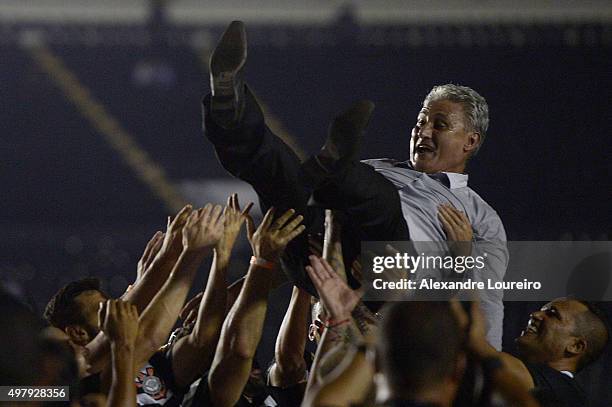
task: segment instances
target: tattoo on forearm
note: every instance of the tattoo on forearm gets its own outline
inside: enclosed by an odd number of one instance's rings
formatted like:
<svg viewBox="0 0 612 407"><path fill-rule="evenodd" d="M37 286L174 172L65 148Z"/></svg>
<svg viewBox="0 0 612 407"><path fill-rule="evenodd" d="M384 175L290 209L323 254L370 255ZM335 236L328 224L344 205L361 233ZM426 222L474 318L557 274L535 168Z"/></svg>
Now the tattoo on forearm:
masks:
<svg viewBox="0 0 612 407"><path fill-rule="evenodd" d="M353 318L361 334L365 335L369 334L372 330L373 326L377 326L380 319L379 314L371 312L361 301L357 306L352 313Z"/></svg>

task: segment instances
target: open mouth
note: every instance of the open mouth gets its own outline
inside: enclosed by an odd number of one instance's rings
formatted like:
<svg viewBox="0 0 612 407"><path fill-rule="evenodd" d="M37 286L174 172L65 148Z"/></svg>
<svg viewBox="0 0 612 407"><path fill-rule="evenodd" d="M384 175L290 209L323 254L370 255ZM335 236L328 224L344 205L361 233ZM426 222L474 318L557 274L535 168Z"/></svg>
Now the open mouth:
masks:
<svg viewBox="0 0 612 407"><path fill-rule="evenodd" d="M539 333L538 327L537 327L531 323L529 323L524 331L523 330L523 335L531 334L534 335L538 335Z"/></svg>
<svg viewBox="0 0 612 407"><path fill-rule="evenodd" d="M435 148L432 146L425 144L419 144L418 146L417 144L415 151L420 154L428 153L432 153L435 152Z"/></svg>

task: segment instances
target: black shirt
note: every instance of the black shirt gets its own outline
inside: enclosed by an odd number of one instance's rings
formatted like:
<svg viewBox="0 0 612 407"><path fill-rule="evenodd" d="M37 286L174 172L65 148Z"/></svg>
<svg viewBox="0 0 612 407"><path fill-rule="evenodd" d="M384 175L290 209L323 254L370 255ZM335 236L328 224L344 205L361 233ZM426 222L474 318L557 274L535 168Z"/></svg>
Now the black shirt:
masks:
<svg viewBox="0 0 612 407"><path fill-rule="evenodd" d="M552 406L583 407L587 405L587 399L584 391L577 381L569 376L546 365L525 363L533 379L535 387L533 391L534 396L541 402L543 406Z"/></svg>

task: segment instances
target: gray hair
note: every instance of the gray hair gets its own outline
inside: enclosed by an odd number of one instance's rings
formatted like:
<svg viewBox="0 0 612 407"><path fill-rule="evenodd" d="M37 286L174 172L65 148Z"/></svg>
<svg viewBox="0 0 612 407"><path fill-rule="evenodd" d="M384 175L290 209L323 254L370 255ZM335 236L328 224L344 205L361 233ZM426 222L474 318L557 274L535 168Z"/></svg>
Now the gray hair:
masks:
<svg viewBox="0 0 612 407"><path fill-rule="evenodd" d="M452 84L446 84L442 85L434 86L424 100L424 104L432 101L443 100L448 100L462 104L470 130L480 134L480 142L473 154L477 153L484 141L489 122L489 117L488 106L485 98L469 87Z"/></svg>

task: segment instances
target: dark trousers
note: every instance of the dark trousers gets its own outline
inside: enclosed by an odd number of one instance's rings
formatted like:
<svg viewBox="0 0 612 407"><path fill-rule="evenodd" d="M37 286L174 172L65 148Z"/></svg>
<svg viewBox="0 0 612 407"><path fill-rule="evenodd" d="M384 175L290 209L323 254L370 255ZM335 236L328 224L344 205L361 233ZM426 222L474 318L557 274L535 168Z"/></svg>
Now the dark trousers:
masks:
<svg viewBox="0 0 612 407"><path fill-rule="evenodd" d="M296 154L265 125L263 113L247 86L244 117L238 127L229 129L222 128L215 123L210 114L210 94L203 99L204 133L214 146L219 160L223 167L233 175L249 183L257 192L263 212L273 205L278 216L291 207L305 217L306 232L290 243L283 259L283 266L290 279L311 293L315 292L304 270L308 254L307 234L322 233L324 224L324 208L339 210L343 229L342 240L345 263L348 268L359 252L361 241L391 240L408 240L408 229L402 214L399 196L394 185L370 166L357 161L349 163L341 170L325 176L324 180L313 189L306 186L303 166ZM307 204L312 196L317 205Z"/></svg>

